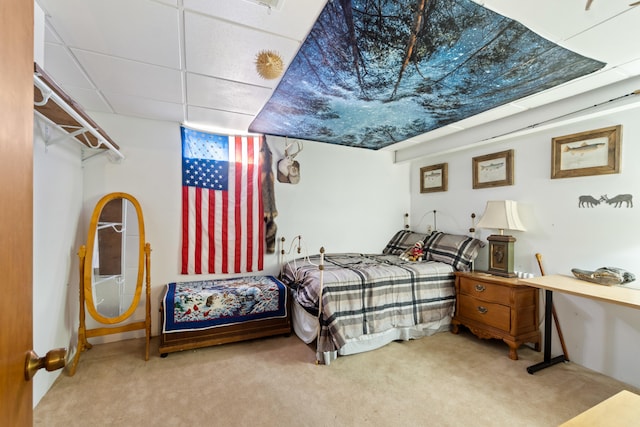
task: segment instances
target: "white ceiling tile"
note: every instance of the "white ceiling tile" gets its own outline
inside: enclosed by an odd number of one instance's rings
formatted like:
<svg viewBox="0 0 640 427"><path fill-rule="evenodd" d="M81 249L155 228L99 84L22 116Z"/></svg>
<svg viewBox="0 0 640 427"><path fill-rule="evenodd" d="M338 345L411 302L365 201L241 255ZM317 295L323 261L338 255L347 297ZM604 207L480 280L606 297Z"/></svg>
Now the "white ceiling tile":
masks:
<svg viewBox="0 0 640 427"><path fill-rule="evenodd" d="M625 77L618 72L610 69L577 79L554 88L518 100L515 104L527 108L531 108L543 105L556 101L583 93L598 87L605 86L621 80Z"/></svg>
<svg viewBox="0 0 640 427"><path fill-rule="evenodd" d="M462 128L469 128L512 115L522 112L524 108L513 103L510 103L481 113L466 119L456 122L455 125L459 130Z"/></svg>
<svg viewBox="0 0 640 427"><path fill-rule="evenodd" d="M95 111L113 113L113 109L108 105L97 90L93 90L75 87L68 87L65 91L70 97L86 111Z"/></svg>
<svg viewBox="0 0 640 427"><path fill-rule="evenodd" d="M221 111L197 107L189 106L188 111L187 124L196 128L205 130L209 129L214 130L223 130L232 133L236 132L241 133L246 133L250 124L253 119L252 115L241 114L225 111Z"/></svg>
<svg viewBox="0 0 640 427"><path fill-rule="evenodd" d="M63 88L72 87L77 87L87 89L95 89L93 85L82 71L72 55L63 45L45 43L44 64L39 64L45 71L57 84Z"/></svg>
<svg viewBox="0 0 640 427"><path fill-rule="evenodd" d="M56 31L53 31L50 25L45 25L44 30L44 34L45 42L47 43L51 43L62 44L62 42L55 32Z"/></svg>
<svg viewBox="0 0 640 427"><path fill-rule="evenodd" d="M181 103L175 103L165 102L149 99L124 95L120 93L113 93L107 92L104 94L108 101L114 108L118 114L157 120L170 121L180 123L184 121L184 110Z"/></svg>
<svg viewBox="0 0 640 427"><path fill-rule="evenodd" d="M185 8L221 18L228 21L241 23L246 26L257 28L269 33L278 34L299 41L303 41L326 3L326 0L286 0L282 8L269 11L267 7L243 0L212 1L208 0L184 0L183 3Z"/></svg>
<svg viewBox="0 0 640 427"><path fill-rule="evenodd" d="M624 75L631 76L640 75L640 59L637 59L624 64L623 64L615 69L622 72L626 74Z"/></svg>
<svg viewBox="0 0 640 427"><path fill-rule="evenodd" d="M635 7L628 10L619 16L614 20L609 20L601 23L587 30L567 39L565 44L571 46L575 51L587 56L592 57L609 64L616 64L628 60L630 55L635 59L640 58L640 50L637 45L640 40L640 7Z"/></svg>
<svg viewBox="0 0 640 427"><path fill-rule="evenodd" d="M120 93L156 100L177 103L183 103L181 73L175 70L107 56L71 49L81 65L92 77L95 84L105 92Z"/></svg>
<svg viewBox="0 0 640 427"><path fill-rule="evenodd" d="M166 4L173 7L178 7L178 1L176 0L155 0L158 2Z"/></svg>
<svg viewBox="0 0 640 427"><path fill-rule="evenodd" d="M464 128L457 124L453 125L450 125L439 128L425 134L414 137L414 142L420 142L428 140L442 137L458 132Z"/></svg>
<svg viewBox="0 0 640 427"><path fill-rule="evenodd" d="M628 10L628 2L624 1L613 2L609 0L598 0L594 1L589 11L585 11L586 0L519 1L507 0L486 0L482 2L485 7L503 15L516 20L542 36L556 42L560 42L574 35L584 31L601 22Z"/></svg>
<svg viewBox="0 0 640 427"><path fill-rule="evenodd" d="M256 115L267 101L271 95L271 90L266 88L225 80L198 75L191 74L187 74L187 101L191 105Z"/></svg>
<svg viewBox="0 0 640 427"><path fill-rule="evenodd" d="M180 68L179 41L179 15L177 9L154 1L142 0L85 0L81 1L69 0L39 0L47 13L47 18L56 29L58 34L65 43L71 47L174 68Z"/></svg>
<svg viewBox="0 0 640 427"><path fill-rule="evenodd" d="M186 66L190 72L218 77L230 80L236 80L267 87L275 87L278 80L265 80L260 77L255 70L255 57L261 50L273 50L279 53L287 66L299 48L299 44L292 40L258 31L217 19L185 12Z"/></svg>
<svg viewBox="0 0 640 427"><path fill-rule="evenodd" d="M419 135L413 137L388 146L381 149L381 151L394 151L403 149L411 147L429 140L434 139L441 137L460 131L462 128L454 126L448 125L450 126L445 126L426 133Z"/></svg>

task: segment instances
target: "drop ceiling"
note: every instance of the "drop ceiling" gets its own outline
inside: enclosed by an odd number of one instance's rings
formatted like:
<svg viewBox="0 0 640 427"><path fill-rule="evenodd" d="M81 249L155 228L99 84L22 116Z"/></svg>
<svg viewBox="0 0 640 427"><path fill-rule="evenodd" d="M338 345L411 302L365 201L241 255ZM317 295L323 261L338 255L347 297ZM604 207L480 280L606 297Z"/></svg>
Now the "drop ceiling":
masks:
<svg viewBox="0 0 640 427"><path fill-rule="evenodd" d="M280 0L270 8L258 0L83 0L36 0L45 14L45 43L42 67L70 96L88 112L103 112L186 124L198 128L232 132L245 132L276 89L280 79L265 80L255 72L255 54L266 49L278 51L286 66L290 64L325 5L326 0ZM409 150L441 137L609 85L640 76L640 7L629 7L630 0L594 0L587 11L583 0L540 0L534 1L489 0L476 2L491 10L516 20L543 37L577 53L608 64L599 71L475 116L389 146L387 150Z"/></svg>

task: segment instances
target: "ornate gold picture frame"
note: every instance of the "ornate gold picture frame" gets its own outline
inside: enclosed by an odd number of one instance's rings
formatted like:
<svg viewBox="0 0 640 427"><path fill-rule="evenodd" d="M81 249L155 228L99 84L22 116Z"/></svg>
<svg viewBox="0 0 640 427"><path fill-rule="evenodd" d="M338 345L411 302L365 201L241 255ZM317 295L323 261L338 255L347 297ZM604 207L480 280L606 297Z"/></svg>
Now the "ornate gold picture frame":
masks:
<svg viewBox="0 0 640 427"><path fill-rule="evenodd" d="M437 164L420 168L420 193L442 192L447 191L448 179L448 163L440 163L442 164Z"/></svg>
<svg viewBox="0 0 640 427"><path fill-rule="evenodd" d="M559 137L552 138L551 179L596 175L620 173L621 147L621 125L608 127Z"/></svg>
<svg viewBox="0 0 640 427"><path fill-rule="evenodd" d="M472 162L473 172L473 189L488 188L492 187L513 185L513 166L514 150L508 150L481 156L474 157Z"/></svg>

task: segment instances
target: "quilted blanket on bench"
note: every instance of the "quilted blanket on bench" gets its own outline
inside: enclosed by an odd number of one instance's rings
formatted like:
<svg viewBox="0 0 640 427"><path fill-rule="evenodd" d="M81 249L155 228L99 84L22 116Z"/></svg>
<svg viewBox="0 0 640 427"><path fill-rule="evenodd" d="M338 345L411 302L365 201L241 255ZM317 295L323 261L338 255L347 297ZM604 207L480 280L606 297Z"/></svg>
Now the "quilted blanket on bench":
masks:
<svg viewBox="0 0 640 427"><path fill-rule="evenodd" d="M255 320L287 317L287 288L279 280L272 276L249 276L229 279L181 282L167 284L163 301L164 318L163 327L163 333L205 329L213 327L229 325Z"/></svg>

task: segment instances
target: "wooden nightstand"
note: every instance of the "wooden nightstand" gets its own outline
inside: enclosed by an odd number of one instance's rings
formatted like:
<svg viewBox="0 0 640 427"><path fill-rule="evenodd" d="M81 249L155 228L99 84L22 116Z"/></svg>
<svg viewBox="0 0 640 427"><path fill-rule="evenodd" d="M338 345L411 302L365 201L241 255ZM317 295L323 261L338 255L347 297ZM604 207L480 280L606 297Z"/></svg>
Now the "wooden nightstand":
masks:
<svg viewBox="0 0 640 427"><path fill-rule="evenodd" d="M475 335L480 338L487 339L491 338L502 339L509 347L509 357L514 360L518 359L517 348L524 343L534 343L536 351L540 351L541 343L541 334L539 330L538 295L538 289L519 283L517 278L505 278L479 272L456 272L456 308L455 315L452 321L452 332L456 335L459 331L459 325L464 325Z"/></svg>

